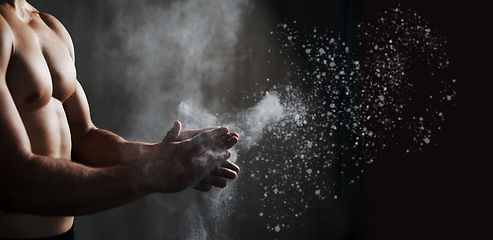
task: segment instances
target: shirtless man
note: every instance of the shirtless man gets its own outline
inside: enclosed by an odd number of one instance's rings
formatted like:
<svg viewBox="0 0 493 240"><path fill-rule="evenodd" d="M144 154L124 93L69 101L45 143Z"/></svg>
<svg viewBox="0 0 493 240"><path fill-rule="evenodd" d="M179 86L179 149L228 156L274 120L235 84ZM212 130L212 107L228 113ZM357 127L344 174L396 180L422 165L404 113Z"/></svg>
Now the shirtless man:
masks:
<svg viewBox="0 0 493 240"><path fill-rule="evenodd" d="M111 132L96 128L91 121L88 104L83 89L77 80L74 62L74 50L70 36L61 23L52 16L39 12L24 0L0 0L0 238L38 238L66 234L72 228L74 216L99 212L122 205L156 192L165 193L178 192L192 187L206 192L213 187L225 187L228 179L236 178L239 168L228 160L231 153L227 150L237 143L238 135L223 127L210 128L199 130L181 131L181 124L176 121L161 143L143 143L127 141Z"/></svg>

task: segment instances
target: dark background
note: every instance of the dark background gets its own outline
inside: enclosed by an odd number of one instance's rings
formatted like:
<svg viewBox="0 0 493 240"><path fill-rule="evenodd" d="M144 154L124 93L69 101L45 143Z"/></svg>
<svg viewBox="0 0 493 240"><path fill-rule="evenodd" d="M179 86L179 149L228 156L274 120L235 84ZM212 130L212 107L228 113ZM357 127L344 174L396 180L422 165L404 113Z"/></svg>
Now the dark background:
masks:
<svg viewBox="0 0 493 240"><path fill-rule="evenodd" d="M488 72L491 55L487 26L489 13L483 7L470 3L447 1L394 1L378 0L362 2L362 16L363 22L374 22L378 17L378 13L396 7L411 9L422 15L434 30L438 31L447 39L446 50L451 62L450 75L457 80L455 87L457 93L454 103L447 114L441 130L435 137L438 145L424 148L422 152L410 155L404 155L400 152L388 150L374 164L366 165L362 183L362 202L356 201L359 216L354 234L348 238L363 239L473 239L491 235L487 231L490 221L483 221L492 213L488 201L490 179L488 171L491 158L486 152L490 143L488 125L490 121L489 112L488 87L491 77ZM350 14L354 14L350 19L354 20L359 12L357 5L344 5L348 1L303 1L270 1L279 17L306 19L306 24L334 29L341 32L349 31L348 22L343 20ZM355 0L352 4L361 4ZM333 10L338 7L341 12Z"/></svg>
<svg viewBox="0 0 493 240"><path fill-rule="evenodd" d="M451 62L450 75L457 80L455 87L457 92L454 104L448 111L441 130L436 135L437 146L427 146L422 152L406 156L400 152L388 150L373 164L365 165L361 189L362 196L355 192L358 199L353 206L357 208L354 234L347 238L362 239L475 239L490 235L487 231L491 222L482 219L488 219L491 212L488 201L490 179L488 171L491 158L486 152L490 143L488 125L490 121L489 112L488 87L491 77L488 73L491 56L487 26L489 14L485 8L471 3L447 1L396 1L378 0L376 1L356 1L347 5L348 1L269 1L280 19L285 18L307 19L304 24L330 28L342 32L353 31L348 27L347 14L353 14L349 19L356 19L361 12L363 22L374 22L378 17L378 13L396 7L406 8L416 11L429 23L431 28L440 32L447 39L446 50ZM363 5L360 13L357 4Z"/></svg>
<svg viewBox="0 0 493 240"><path fill-rule="evenodd" d="M488 83L491 78L487 72L490 57L489 38L485 32L488 14L485 9L472 3L445 1L378 1L365 1L363 5L363 20L372 22L376 17L376 12L397 5L415 10L427 20L432 28L441 32L447 40L447 52L451 59L451 75L457 78L455 106L451 109L442 125L443 129L437 135L438 146L425 148L421 155L417 154L410 159L402 158L398 153L389 151L373 165L367 166L363 179L365 204L367 212L362 230L365 239L479 239L492 234L487 232L490 224L486 220L491 213L488 202L489 176L490 156L485 152L490 142L487 129L490 100L487 100Z"/></svg>

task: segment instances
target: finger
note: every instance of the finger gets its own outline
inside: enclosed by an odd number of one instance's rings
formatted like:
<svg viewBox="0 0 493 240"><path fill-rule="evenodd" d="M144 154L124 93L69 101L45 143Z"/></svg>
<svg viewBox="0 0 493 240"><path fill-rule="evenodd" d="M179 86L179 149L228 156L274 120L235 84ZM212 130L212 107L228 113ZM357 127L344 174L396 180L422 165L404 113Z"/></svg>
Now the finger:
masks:
<svg viewBox="0 0 493 240"><path fill-rule="evenodd" d="M181 141L192 138L193 137L201 133L199 130L184 130L186 131L182 131L178 137L176 141Z"/></svg>
<svg viewBox="0 0 493 240"><path fill-rule="evenodd" d="M238 141L238 138L235 136L230 135L232 134L226 134L226 135L215 138L203 143L201 146L202 151L216 153L223 152L229 149L235 145Z"/></svg>
<svg viewBox="0 0 493 240"><path fill-rule="evenodd" d="M223 178L218 177L210 175L202 181L203 183L211 185L216 187L223 188L227 186L227 180Z"/></svg>
<svg viewBox="0 0 493 240"><path fill-rule="evenodd" d="M212 189L212 185L202 182L201 182L195 186L194 189L201 191L202 191L206 192L211 190Z"/></svg>
<svg viewBox="0 0 493 240"><path fill-rule="evenodd" d="M201 129L197 129L181 131L181 132L176 141L182 141L187 139L192 138L199 134L207 131L211 131L220 127L209 127L207 128Z"/></svg>
<svg viewBox="0 0 493 240"><path fill-rule="evenodd" d="M196 144L200 144L207 143L211 142L211 140L216 140L221 138L218 137L225 136L228 132L229 131L228 129L224 127L222 127L209 131L203 132L192 138L192 142Z"/></svg>
<svg viewBox="0 0 493 240"><path fill-rule="evenodd" d="M238 173L232 170L227 168L222 167L212 172L211 175L217 177L224 178L232 180L236 179Z"/></svg>
<svg viewBox="0 0 493 240"><path fill-rule="evenodd" d="M207 150L209 151L205 151L201 156L201 159L206 159L205 163L204 161L204 166L208 174L220 168L227 160L227 159L231 157L231 153L228 151L219 151Z"/></svg>
<svg viewBox="0 0 493 240"><path fill-rule="evenodd" d="M234 132L229 133L233 136L236 136L234 137L239 138L239 135L235 132Z"/></svg>
<svg viewBox="0 0 493 240"><path fill-rule="evenodd" d="M222 165L222 167L229 169L237 173L238 174L240 170L240 168L234 163L228 160L226 160Z"/></svg>
<svg viewBox="0 0 493 240"><path fill-rule="evenodd" d="M222 151L227 150L231 148L236 144L238 143L238 137L234 136L231 136L231 134L228 134L228 136L222 139L220 140L222 141L217 140L217 145L214 146L214 150L217 151Z"/></svg>
<svg viewBox="0 0 493 240"><path fill-rule="evenodd" d="M176 140L180 133L181 129L181 124L179 121L175 121L171 130L170 129L163 140L163 142L171 142Z"/></svg>

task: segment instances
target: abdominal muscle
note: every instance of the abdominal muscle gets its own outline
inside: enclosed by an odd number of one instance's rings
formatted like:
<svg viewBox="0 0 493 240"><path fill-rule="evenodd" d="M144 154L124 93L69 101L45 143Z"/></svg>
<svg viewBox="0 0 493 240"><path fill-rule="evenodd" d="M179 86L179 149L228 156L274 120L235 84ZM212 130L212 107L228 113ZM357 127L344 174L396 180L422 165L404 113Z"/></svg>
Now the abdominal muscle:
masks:
<svg viewBox="0 0 493 240"><path fill-rule="evenodd" d="M70 130L62 104L59 100L52 98L43 106L36 107L34 102L24 106L17 106L28 134L33 153L50 157L67 159L67 161L71 161L71 141ZM69 230L72 226L74 218L72 216L52 217L39 216L21 213L5 214L0 209L0 237L23 238L38 238L59 235Z"/></svg>

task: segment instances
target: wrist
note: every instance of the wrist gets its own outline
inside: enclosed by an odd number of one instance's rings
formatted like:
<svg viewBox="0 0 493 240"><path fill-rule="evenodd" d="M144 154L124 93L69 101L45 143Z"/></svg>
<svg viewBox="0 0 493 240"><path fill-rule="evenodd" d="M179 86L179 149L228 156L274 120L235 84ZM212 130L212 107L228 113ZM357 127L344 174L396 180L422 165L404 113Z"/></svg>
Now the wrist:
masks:
<svg viewBox="0 0 493 240"><path fill-rule="evenodd" d="M139 153L140 159L134 161L130 164L133 171L134 176L136 180L138 191L140 191L148 194L160 191L157 185L156 186L155 173L156 165L153 159L155 159L159 149L159 144L157 143L155 144L149 144L143 145L139 147Z"/></svg>

